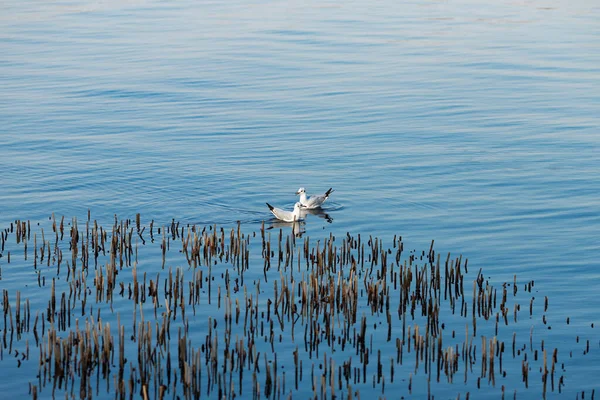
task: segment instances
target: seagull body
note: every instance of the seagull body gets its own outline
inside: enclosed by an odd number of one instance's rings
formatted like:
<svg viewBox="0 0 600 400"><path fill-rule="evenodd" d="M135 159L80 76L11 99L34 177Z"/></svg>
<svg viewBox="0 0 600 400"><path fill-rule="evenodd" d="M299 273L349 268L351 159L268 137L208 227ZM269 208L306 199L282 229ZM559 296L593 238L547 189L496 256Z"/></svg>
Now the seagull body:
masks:
<svg viewBox="0 0 600 400"><path fill-rule="evenodd" d="M297 221L302 220L300 213L300 209L302 208L302 204L297 201L292 212L288 211L278 208L274 207L268 203L266 203L272 213L276 218L285 222L293 222Z"/></svg>
<svg viewBox="0 0 600 400"><path fill-rule="evenodd" d="M329 196L334 190L331 187L325 194L319 195L314 195L307 198L306 192L304 188L300 188L296 194L300 196L300 201L301 205L308 209L314 209L318 208L327 200Z"/></svg>

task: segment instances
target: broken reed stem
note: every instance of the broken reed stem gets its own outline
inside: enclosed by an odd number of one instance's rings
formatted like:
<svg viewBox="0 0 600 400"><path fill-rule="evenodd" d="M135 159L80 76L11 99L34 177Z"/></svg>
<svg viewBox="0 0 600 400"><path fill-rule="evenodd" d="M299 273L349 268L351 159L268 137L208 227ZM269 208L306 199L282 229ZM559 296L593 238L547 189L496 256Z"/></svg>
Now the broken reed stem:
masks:
<svg viewBox="0 0 600 400"><path fill-rule="evenodd" d="M431 382L453 382L458 369L463 367L466 384L477 360L482 363L477 382L486 377L490 386L495 386L496 373L505 374L504 342L497 338L509 324L508 313L512 306L507 283L501 289L497 306L496 291L479 270L476 277L467 277L467 259L436 256L433 240L427 252L405 252L401 237L394 237L391 248L386 248L383 240L370 235L367 240L347 234L340 239L331 234L317 240L299 239L293 230L289 236L280 228L274 236L262 223L259 234L245 234L240 223L229 230L214 225L202 228L173 221L156 231L163 265L157 266L138 252L154 245L154 219L149 226L150 241L146 242L142 234L147 231L138 212L134 221L115 219L111 231L92 221L89 209L85 229L79 230L77 219L73 217L67 240L63 240L64 222L51 217L53 238L47 241L42 227L33 236L33 257L28 257L29 223L16 222L14 231L25 261L37 270L38 286L51 292L45 311L36 310L35 322L30 328L30 301L17 290L13 312L7 289L3 290L4 327L2 335L8 345L14 330L18 341L32 334L39 352L39 381L30 389L38 395L54 387L71 397L114 391L117 398L211 397L232 398L249 394L279 397L291 388L300 392L310 385L309 391L320 397L358 397L361 385L379 389L385 397L386 382L393 384L409 362L408 392L412 393L413 375L427 377L429 393ZM533 348L533 326L526 346L512 332L512 364L520 355L523 381L528 386L530 363L538 361L526 356ZM442 322L451 318L472 320L472 331L466 322L464 343L452 344L457 336ZM550 369L542 340L544 394L548 380L553 391L557 350L552 354ZM293 342L292 359L295 372L286 374L277 351ZM476 349L477 324L485 328L495 323L493 338L482 336L480 353ZM71 251L65 280L61 274L61 251ZM6 243L15 248L7 230L1 236L2 252ZM395 356L385 353L386 342L395 344ZM465 278L473 280L473 291L465 294ZM250 267L258 261L264 266L258 275ZM53 273L51 285L44 286L48 271ZM513 278L513 298L517 295L516 274ZM521 307L514 303L514 323ZM197 322L205 315L211 315L207 324ZM303 365L311 365L310 374L303 374ZM119 315L133 315L123 324ZM116 339L110 327L116 318ZM548 311L548 297L544 299L544 312ZM529 310L533 315L533 298Z"/></svg>

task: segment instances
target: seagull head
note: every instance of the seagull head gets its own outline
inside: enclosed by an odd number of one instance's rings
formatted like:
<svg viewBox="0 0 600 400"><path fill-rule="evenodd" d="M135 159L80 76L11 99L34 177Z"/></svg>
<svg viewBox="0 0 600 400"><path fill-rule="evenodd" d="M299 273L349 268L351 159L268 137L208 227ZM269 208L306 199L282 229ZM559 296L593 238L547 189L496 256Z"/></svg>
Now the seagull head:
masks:
<svg viewBox="0 0 600 400"><path fill-rule="evenodd" d="M301 189L300 187L296 193L296 195L301 195L299 194L305 193L305 190L302 186Z"/></svg>

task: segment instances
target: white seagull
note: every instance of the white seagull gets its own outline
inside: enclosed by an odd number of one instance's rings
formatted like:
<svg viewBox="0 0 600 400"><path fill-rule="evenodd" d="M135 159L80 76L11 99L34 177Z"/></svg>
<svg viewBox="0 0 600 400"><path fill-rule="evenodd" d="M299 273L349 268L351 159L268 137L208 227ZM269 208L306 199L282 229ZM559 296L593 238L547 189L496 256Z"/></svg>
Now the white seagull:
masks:
<svg viewBox="0 0 600 400"><path fill-rule="evenodd" d="M300 201L301 205L308 209L314 209L318 208L327 200L329 196L334 190L331 187L324 195L314 195L308 198L307 198L305 188L299 188L295 195L300 195Z"/></svg>
<svg viewBox="0 0 600 400"><path fill-rule="evenodd" d="M274 207L268 203L266 203L272 213L276 218L285 222L293 222L302 220L300 213L300 209L304 206L299 202L295 202L294 208L292 212L288 211L278 208Z"/></svg>

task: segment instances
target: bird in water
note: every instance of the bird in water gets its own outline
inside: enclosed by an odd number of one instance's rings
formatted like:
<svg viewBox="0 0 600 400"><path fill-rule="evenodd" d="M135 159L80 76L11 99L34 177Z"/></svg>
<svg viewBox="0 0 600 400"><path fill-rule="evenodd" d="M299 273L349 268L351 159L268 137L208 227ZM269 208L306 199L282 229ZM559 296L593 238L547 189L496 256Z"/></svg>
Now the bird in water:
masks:
<svg viewBox="0 0 600 400"><path fill-rule="evenodd" d="M301 215L301 208L304 208L300 202L296 202L293 211L287 211L273 206L268 203L266 203L272 213L276 218L285 222L294 222L302 220Z"/></svg>
<svg viewBox="0 0 600 400"><path fill-rule="evenodd" d="M299 188L295 195L300 195L300 201L301 205L308 209L315 209L321 207L323 203L327 200L329 196L334 190L331 188L324 193L326 194L318 195L313 195L307 198L306 192L304 188Z"/></svg>

